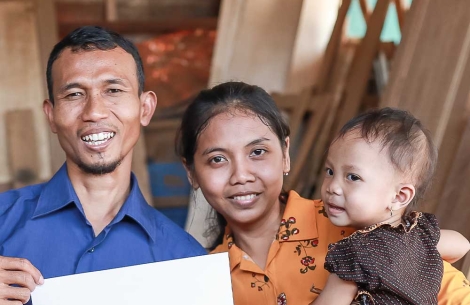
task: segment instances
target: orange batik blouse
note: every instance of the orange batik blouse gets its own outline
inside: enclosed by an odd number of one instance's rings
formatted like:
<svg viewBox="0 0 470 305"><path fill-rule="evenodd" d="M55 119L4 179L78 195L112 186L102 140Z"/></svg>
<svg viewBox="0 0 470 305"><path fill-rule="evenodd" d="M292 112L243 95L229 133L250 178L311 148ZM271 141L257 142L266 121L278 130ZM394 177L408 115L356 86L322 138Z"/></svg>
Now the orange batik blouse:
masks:
<svg viewBox="0 0 470 305"><path fill-rule="evenodd" d="M352 233L353 229L337 227L332 224L327 217L322 202L318 200L310 200L300 197L295 191L290 191L288 199L278 233L270 248L265 270L260 269L234 242L229 227L226 228L224 241L212 253L229 252L232 286L235 305L250 305L254 304L267 305L307 305L319 295L325 284L329 274L324 268L324 264L329 244L336 242ZM439 296L439 305L453 305L470 304L470 288L464 275L444 261L444 275Z"/></svg>
<svg viewBox="0 0 470 305"><path fill-rule="evenodd" d="M278 233L270 248L265 271L261 270L251 259L250 257L234 244L229 228L227 228L223 244L219 245L212 253L229 252L233 291L235 305L245 305L260 304L267 305L300 304L307 304L316 298L325 284L328 274L324 267L325 258L329 243L333 243L350 234L352 230L337 227L331 224L325 213L322 202L309 200L302 198L295 192L291 190Z"/></svg>

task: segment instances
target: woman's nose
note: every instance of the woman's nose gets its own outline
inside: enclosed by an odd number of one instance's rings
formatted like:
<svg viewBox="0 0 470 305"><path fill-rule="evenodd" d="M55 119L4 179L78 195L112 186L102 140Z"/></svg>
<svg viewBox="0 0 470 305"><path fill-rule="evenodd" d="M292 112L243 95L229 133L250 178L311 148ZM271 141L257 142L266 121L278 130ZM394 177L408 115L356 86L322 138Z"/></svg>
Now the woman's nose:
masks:
<svg viewBox="0 0 470 305"><path fill-rule="evenodd" d="M230 178L230 182L232 185L239 184L244 184L249 182L253 182L255 180L255 176L252 171L252 169L249 165L245 160L241 160L233 162L232 167L232 174Z"/></svg>

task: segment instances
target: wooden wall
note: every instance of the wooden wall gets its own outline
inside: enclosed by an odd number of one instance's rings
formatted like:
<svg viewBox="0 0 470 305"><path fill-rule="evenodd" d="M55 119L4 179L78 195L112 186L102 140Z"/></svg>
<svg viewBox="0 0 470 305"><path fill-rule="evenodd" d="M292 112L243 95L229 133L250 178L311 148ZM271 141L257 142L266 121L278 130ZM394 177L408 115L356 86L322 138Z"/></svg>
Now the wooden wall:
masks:
<svg viewBox="0 0 470 305"><path fill-rule="evenodd" d="M45 16L43 11L38 11L36 1L1 1L0 3L0 66L3 70L0 74L0 123L0 170L0 184L4 185L10 183L13 175L8 158L10 148L7 144L6 114L10 111L17 110L31 110L33 123L29 129L23 131L36 140L37 145L33 147L37 150L38 164L38 179L46 179L51 175L50 145L48 128L42 110L42 102L46 96L43 69L43 57L41 44L47 39L38 30L38 24L44 21L38 16ZM42 1L44 4L49 1Z"/></svg>
<svg viewBox="0 0 470 305"><path fill-rule="evenodd" d="M244 0L234 1L226 0L222 2L218 21L216 45L214 51L209 87L224 81L236 80L258 85L270 92L297 92L314 83L319 64L336 18L339 0L320 1L294 0Z"/></svg>

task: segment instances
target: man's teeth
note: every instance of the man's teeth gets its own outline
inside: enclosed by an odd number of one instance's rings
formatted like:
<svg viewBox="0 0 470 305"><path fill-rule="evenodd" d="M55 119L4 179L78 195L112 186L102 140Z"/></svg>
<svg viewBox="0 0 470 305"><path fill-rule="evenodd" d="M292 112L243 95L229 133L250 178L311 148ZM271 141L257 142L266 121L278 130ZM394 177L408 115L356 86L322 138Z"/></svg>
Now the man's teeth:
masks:
<svg viewBox="0 0 470 305"><path fill-rule="evenodd" d="M256 194L250 194L252 195L236 196L232 197L236 200L244 201L247 200L251 200L255 198L256 196Z"/></svg>
<svg viewBox="0 0 470 305"><path fill-rule="evenodd" d="M82 140L90 144L95 145L99 145L104 143L115 136L115 132L103 132L99 133L91 134L82 137Z"/></svg>

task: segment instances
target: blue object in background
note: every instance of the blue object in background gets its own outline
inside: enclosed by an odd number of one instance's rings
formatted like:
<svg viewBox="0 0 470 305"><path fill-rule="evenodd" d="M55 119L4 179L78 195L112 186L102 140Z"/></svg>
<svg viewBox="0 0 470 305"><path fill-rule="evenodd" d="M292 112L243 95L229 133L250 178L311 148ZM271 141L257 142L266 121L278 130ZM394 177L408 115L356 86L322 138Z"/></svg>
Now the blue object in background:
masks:
<svg viewBox="0 0 470 305"><path fill-rule="evenodd" d="M360 6L359 1L356 0L351 3L348 13L347 36L353 38L362 38L365 34L366 29L366 25ZM392 41L398 44L401 39L401 33L398 21L396 10L392 1L388 10L387 17L386 17L381 35L381 41ZM377 0L366 0L371 10L375 7ZM411 0L407 0L408 5L410 5L412 1Z"/></svg>
<svg viewBox="0 0 470 305"><path fill-rule="evenodd" d="M148 168L150 179L151 190L153 197L160 198L160 201L164 201L166 196L167 197L183 196L189 198L191 187L187 178L185 170L181 162L161 163L152 162L148 164ZM156 208L159 211L181 227L184 228L188 212L188 206L178 207Z"/></svg>
<svg viewBox="0 0 470 305"><path fill-rule="evenodd" d="M148 164L148 169L150 177L151 192L154 197L181 196L189 196L191 187L187 178L185 170L181 162L163 163L154 163L156 162Z"/></svg>

